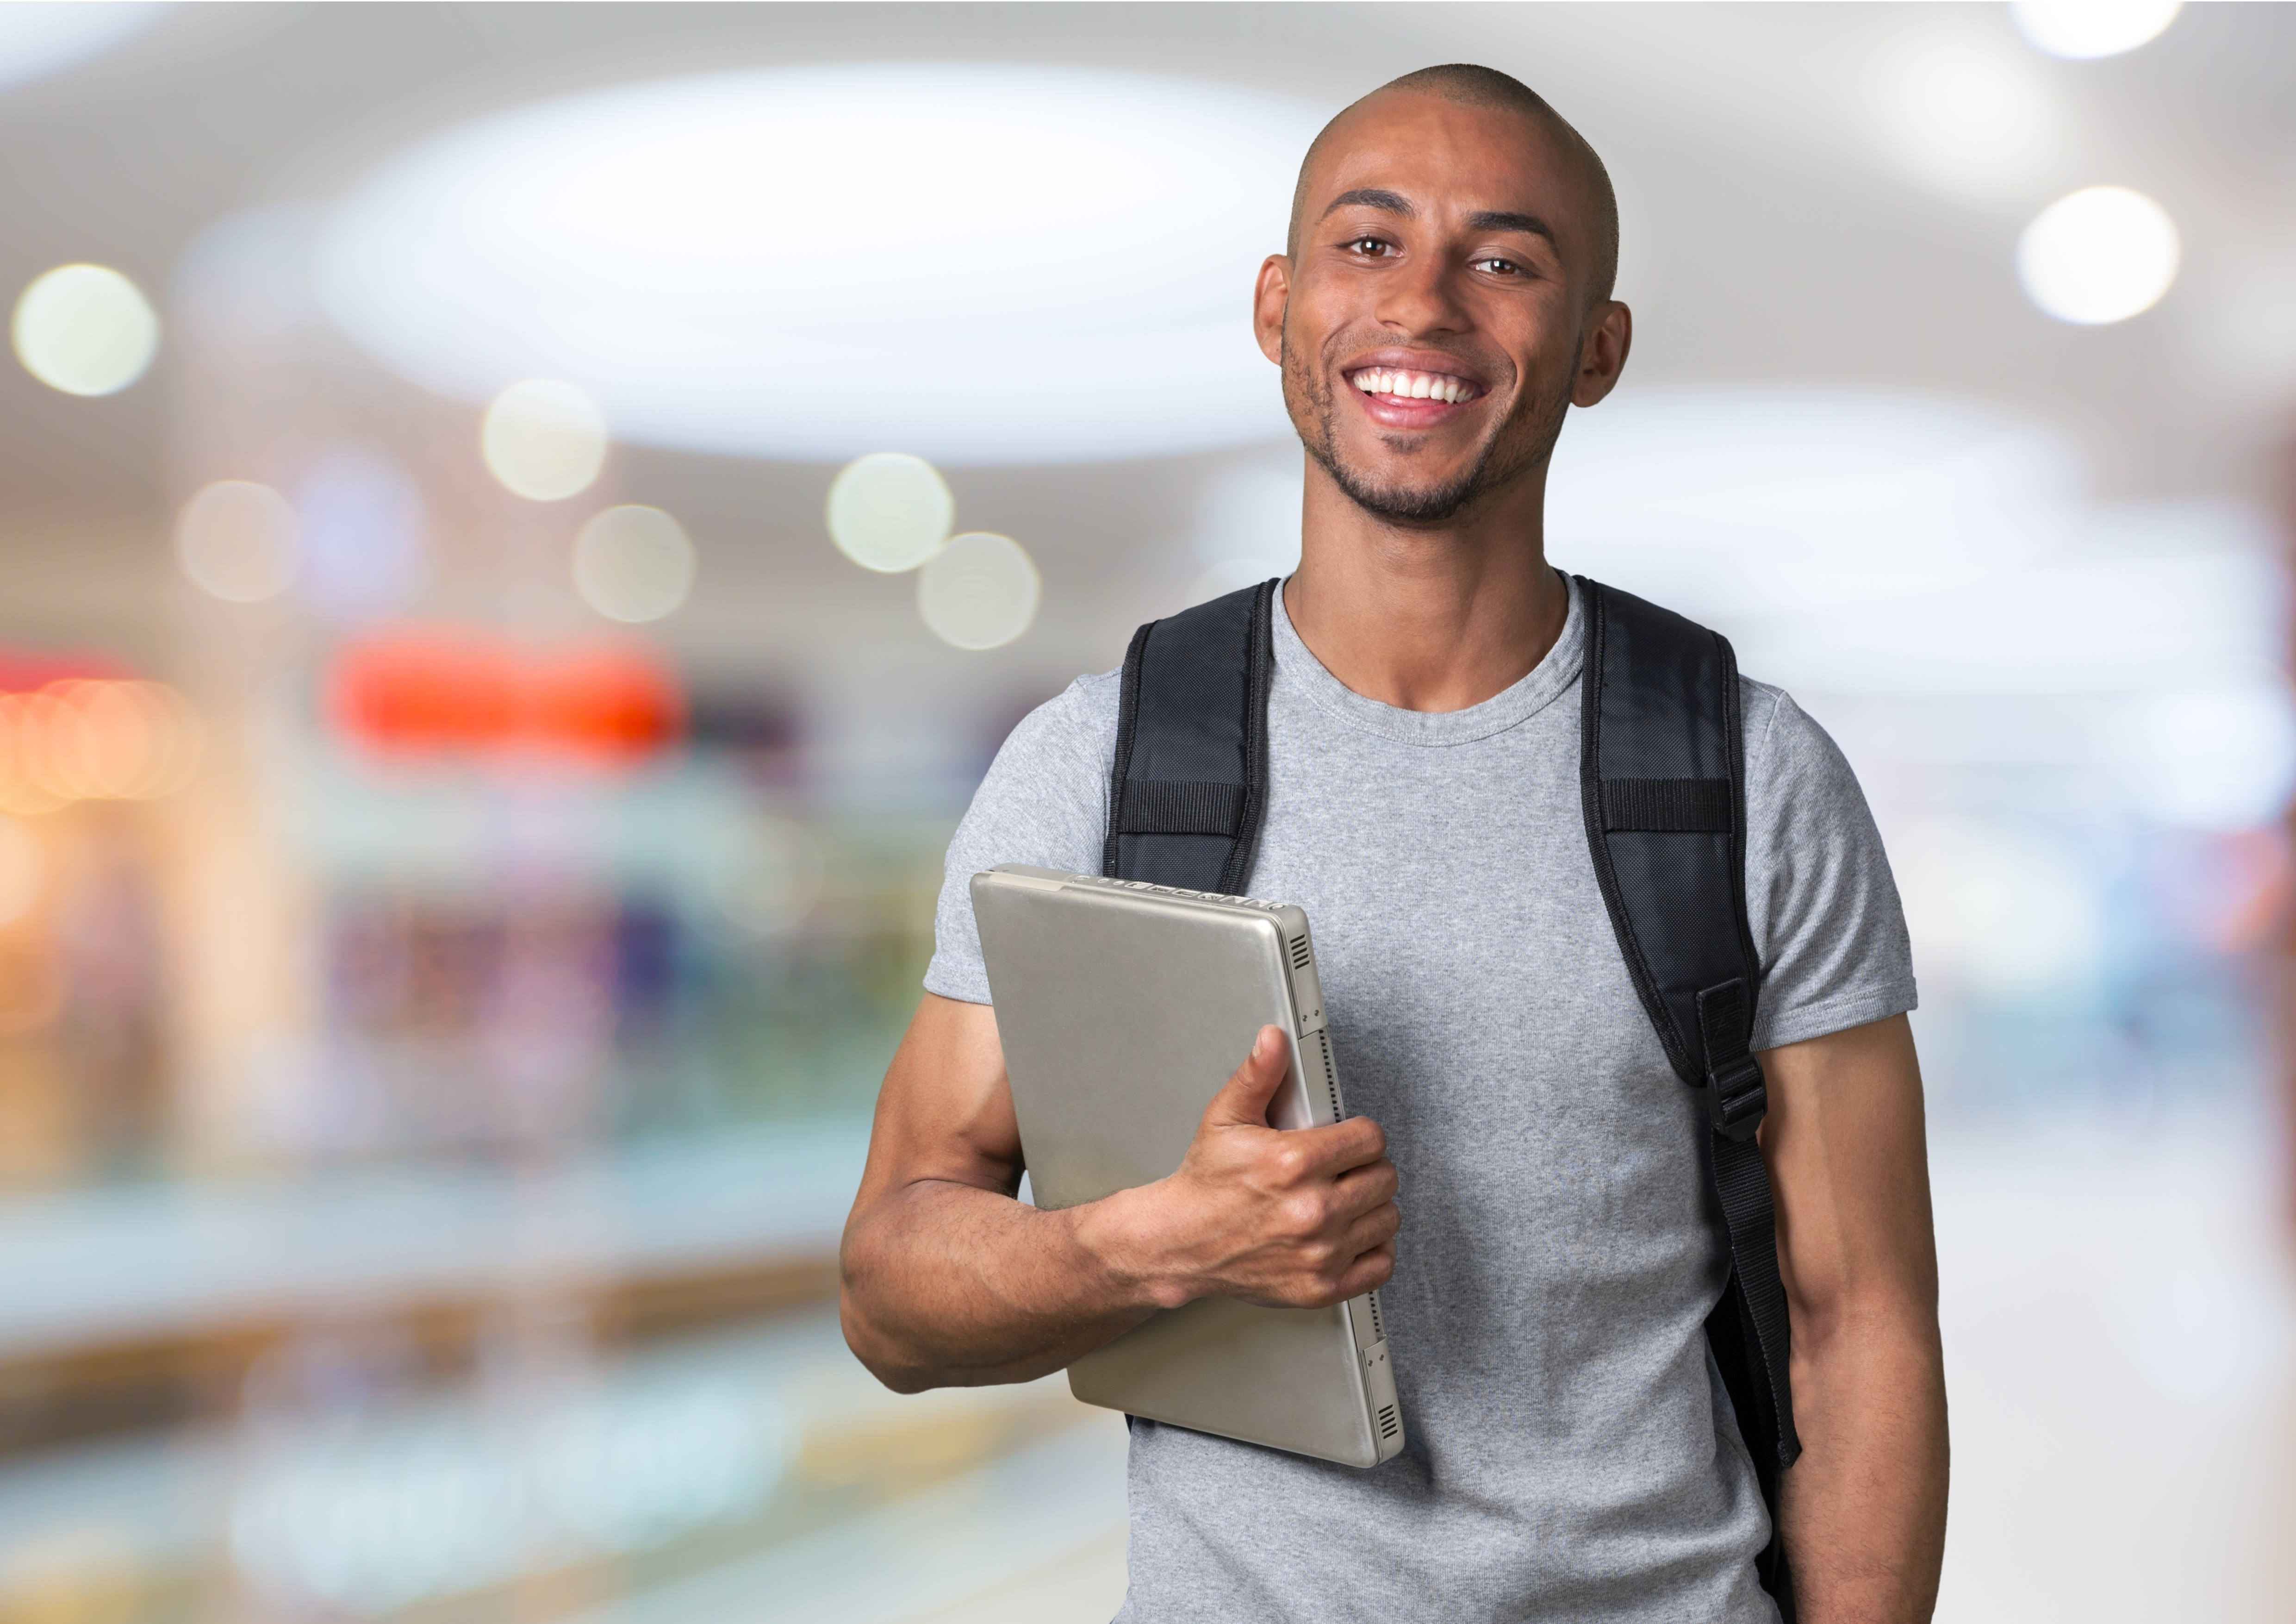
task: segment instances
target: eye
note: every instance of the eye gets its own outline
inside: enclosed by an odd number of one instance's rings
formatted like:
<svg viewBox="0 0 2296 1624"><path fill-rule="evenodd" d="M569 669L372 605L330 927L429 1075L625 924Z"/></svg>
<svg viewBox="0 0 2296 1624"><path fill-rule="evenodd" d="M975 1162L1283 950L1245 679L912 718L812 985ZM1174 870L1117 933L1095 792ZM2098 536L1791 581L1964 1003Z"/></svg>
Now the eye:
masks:
<svg viewBox="0 0 2296 1624"><path fill-rule="evenodd" d="M1516 275L1521 274L1522 267L1514 261L1497 257L1485 257L1471 263L1472 267L1501 275Z"/></svg>
<svg viewBox="0 0 2296 1624"><path fill-rule="evenodd" d="M1349 251L1369 257L1378 257L1391 252L1391 245L1382 240L1373 236L1363 236L1352 241L1347 245Z"/></svg>

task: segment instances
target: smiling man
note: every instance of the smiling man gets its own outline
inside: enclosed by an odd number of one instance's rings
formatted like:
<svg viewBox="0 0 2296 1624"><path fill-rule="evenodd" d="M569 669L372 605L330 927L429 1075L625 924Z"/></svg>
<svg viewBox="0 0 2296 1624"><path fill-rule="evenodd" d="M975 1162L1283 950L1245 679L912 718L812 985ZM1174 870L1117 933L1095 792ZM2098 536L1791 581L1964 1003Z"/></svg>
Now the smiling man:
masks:
<svg viewBox="0 0 2296 1624"><path fill-rule="evenodd" d="M1775 687L1740 686L1745 930L1760 979L1751 1035L1770 1103L1759 1144L1773 1188L1801 1456L1782 1477L1775 1526L1706 1330L1732 1269L1707 1170L1706 1106L1678 1081L1628 968L1591 857L1579 775L1590 591L1548 565L1542 522L1546 472L1569 409L1601 403L1627 362L1632 319L1612 295L1617 213L1600 160L1547 104L1506 75L1460 65L1410 74L1342 111L1306 155L1287 249L1260 268L1254 319L1307 453L1301 563L1269 607L1267 793L1247 889L1308 907L1354 1120L1277 1135L1263 1116L1284 1062L1267 1037L1211 1103L1185 1163L1169 1179L1057 1212L1015 1201L1022 1160L965 882L1001 861L1097 873L1107 835L1120 690L1116 674L1082 679L1015 729L951 847L927 995L888 1076L844 1251L843 1321L856 1354L897 1389L1027 1380L1060 1368L1162 1309L1209 1295L1313 1306L1381 1286L1410 1443L1397 1460L1365 1472L1143 1421L1132 1425L1129 1620L1768 1620L1783 1608L1811 1624L1927 1619L1942 1554L1947 1447L1918 1070L1905 1016L1915 1002L1906 937L1886 860L1854 778L1827 736Z"/></svg>

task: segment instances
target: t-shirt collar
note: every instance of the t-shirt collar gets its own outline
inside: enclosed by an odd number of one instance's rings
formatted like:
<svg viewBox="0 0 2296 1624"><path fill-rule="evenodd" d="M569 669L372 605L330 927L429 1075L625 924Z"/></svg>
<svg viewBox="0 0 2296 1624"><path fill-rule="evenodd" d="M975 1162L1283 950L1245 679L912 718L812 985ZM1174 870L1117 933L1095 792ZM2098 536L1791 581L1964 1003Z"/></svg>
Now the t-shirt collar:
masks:
<svg viewBox="0 0 2296 1624"><path fill-rule="evenodd" d="M1500 693L1465 709L1445 712L1416 711L1391 706L1355 693L1338 679L1308 651L1289 619L1280 589L1274 599L1273 628L1276 695L1292 686L1318 708L1349 724L1396 742L1432 746L1467 742L1500 733L1524 722L1567 690L1580 672L1584 652L1585 623L1578 586L1564 574L1568 595L1566 622L1554 646L1533 669Z"/></svg>

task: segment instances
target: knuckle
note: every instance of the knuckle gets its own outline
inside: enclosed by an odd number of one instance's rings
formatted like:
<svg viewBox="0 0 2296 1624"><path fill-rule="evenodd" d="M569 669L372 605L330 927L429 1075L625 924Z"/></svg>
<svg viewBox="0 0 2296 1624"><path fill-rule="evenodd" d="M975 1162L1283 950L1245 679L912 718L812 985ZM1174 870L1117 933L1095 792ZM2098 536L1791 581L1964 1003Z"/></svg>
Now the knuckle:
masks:
<svg viewBox="0 0 2296 1624"><path fill-rule="evenodd" d="M1324 1216L1323 1202L1313 1194L1303 1193L1284 1200L1279 1210L1279 1222L1285 1232L1295 1236L1307 1237L1316 1234L1323 1226Z"/></svg>

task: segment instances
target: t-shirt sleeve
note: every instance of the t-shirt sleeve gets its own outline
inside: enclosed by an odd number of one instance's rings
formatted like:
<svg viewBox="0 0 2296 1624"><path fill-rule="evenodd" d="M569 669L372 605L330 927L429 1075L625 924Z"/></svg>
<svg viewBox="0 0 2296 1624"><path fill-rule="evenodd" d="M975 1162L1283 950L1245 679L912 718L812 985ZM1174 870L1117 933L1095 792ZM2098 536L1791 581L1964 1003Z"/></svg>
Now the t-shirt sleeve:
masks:
<svg viewBox="0 0 2296 1624"><path fill-rule="evenodd" d="M1078 678L1067 691L1024 718L1000 749L950 843L936 917L936 950L924 975L925 990L951 999L984 1004L992 1002L968 887L973 874L1005 863L1021 863L1073 873L1099 874L1106 826L1110 775L1112 771L1119 677L1111 673Z"/></svg>
<svg viewBox="0 0 2296 1624"><path fill-rule="evenodd" d="M1913 1010L1918 1004L1901 904L1877 828L1851 767L1829 735L1783 692L1750 683L1747 686L1747 884L1749 916L1763 972L1752 1046L1758 1051L1803 1041Z"/></svg>

